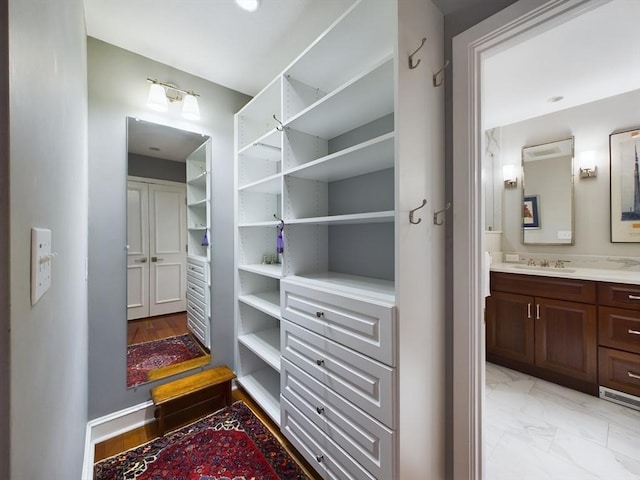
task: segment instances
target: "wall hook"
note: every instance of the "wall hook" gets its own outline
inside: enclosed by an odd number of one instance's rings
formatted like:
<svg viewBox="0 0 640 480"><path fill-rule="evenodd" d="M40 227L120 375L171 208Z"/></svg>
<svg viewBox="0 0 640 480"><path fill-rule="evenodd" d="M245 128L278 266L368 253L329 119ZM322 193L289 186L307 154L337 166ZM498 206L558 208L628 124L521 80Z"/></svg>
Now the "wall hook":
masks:
<svg viewBox="0 0 640 480"><path fill-rule="evenodd" d="M443 73L446 68L450 63L451 62L447 59L444 65L444 66L433 75L433 86L436 87L441 86L443 82L444 78L444 73ZM438 80L438 75L443 72L442 78Z"/></svg>
<svg viewBox="0 0 640 480"><path fill-rule="evenodd" d="M410 210L409 215L409 222L412 224L418 224L420 223L422 219L420 217L417 221L415 220L414 219L414 213L425 206L427 202L426 199L423 199L422 204L414 209Z"/></svg>
<svg viewBox="0 0 640 480"><path fill-rule="evenodd" d="M413 58L417 53L424 45L425 44L427 39L426 38L422 38L422 40L421 44L413 53L409 55L408 64L409 62L409 67L410 69L414 69L419 65L421 60L419 58L415 64L414 65Z"/></svg>
<svg viewBox="0 0 640 480"><path fill-rule="evenodd" d="M443 225L444 223L444 217L441 221L439 218L440 214L444 213L451 208L451 203L447 203L444 209L438 211L433 214L433 223L436 225Z"/></svg>
<svg viewBox="0 0 640 480"><path fill-rule="evenodd" d="M281 121L277 118L275 114L273 114L273 117L275 121L280 125L276 126L276 130L281 131L283 131L283 125Z"/></svg>

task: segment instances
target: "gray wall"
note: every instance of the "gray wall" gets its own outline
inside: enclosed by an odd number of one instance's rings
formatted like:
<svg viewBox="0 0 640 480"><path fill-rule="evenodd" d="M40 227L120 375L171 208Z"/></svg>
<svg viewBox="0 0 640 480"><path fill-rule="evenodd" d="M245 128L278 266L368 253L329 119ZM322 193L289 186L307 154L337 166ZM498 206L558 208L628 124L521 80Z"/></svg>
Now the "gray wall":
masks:
<svg viewBox="0 0 640 480"><path fill-rule="evenodd" d="M9 202L9 65L8 22L8 0L0 0L0 172L0 478L9 478L9 461L10 433L9 429L10 405L10 379L9 362L10 352L9 348L10 308L10 290L9 274L10 257L9 246L10 241L9 224L10 207Z"/></svg>
<svg viewBox="0 0 640 480"><path fill-rule="evenodd" d="M81 478L87 417L87 285L85 277L85 261L87 254L87 111L86 49L83 0L9 0L10 142L10 220L11 262L10 361L11 369L9 426L11 431L10 478L18 480L43 478L76 479ZM51 289L32 307L30 300L30 227L43 227L52 229L52 250L59 255L53 260Z"/></svg>
<svg viewBox="0 0 640 480"><path fill-rule="evenodd" d="M446 232L446 270L445 287L446 297L446 341L447 345L446 376L447 407L446 418L446 425L452 425L453 374L453 233L453 222L447 220L445 224ZM516 2L516 0L478 0L476 5L445 15L445 59L452 60L452 39L457 35L468 29L501 10ZM450 65L445 71L445 190L446 202L452 202L453 192L453 100L452 77L455 73ZM451 428L447 428L446 448L447 479L452 476L452 460L453 462Z"/></svg>
<svg viewBox="0 0 640 480"><path fill-rule="evenodd" d="M233 167L233 115L249 100L247 96L89 37L88 42L89 121L89 202L90 207L89 240L89 418L95 418L148 400L151 383L130 391L125 388L126 350L126 260L125 256L126 232L126 117L133 117L211 136L213 145L212 208L212 363L234 365L233 274L233 218ZM152 112L145 107L148 90L147 76L198 92L202 120L195 122L184 121L176 108L164 114Z"/></svg>
<svg viewBox="0 0 640 480"><path fill-rule="evenodd" d="M137 154L128 153L128 175L149 178L178 182L182 183L186 183L186 163L184 162L166 160Z"/></svg>

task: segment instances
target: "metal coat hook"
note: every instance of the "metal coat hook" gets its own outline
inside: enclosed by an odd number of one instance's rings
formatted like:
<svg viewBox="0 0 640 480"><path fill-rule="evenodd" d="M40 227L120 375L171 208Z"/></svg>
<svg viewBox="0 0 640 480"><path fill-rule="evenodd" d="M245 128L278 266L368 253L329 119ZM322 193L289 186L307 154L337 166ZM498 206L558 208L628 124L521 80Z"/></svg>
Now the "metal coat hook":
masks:
<svg viewBox="0 0 640 480"><path fill-rule="evenodd" d="M409 215L409 222L412 224L418 224L420 223L422 219L420 217L416 222L414 219L414 213L425 206L427 202L426 199L423 199L422 204L414 209L410 210Z"/></svg>
<svg viewBox="0 0 640 480"><path fill-rule="evenodd" d="M273 114L273 117L279 125L277 127L276 125L276 130L281 131L283 131L283 125L281 121L277 118L275 114Z"/></svg>
<svg viewBox="0 0 640 480"><path fill-rule="evenodd" d="M440 214L444 213L451 208L451 203L447 203L444 209L438 211L433 214L433 223L436 225L443 225L444 223L444 219L440 220L439 218Z"/></svg>
<svg viewBox="0 0 640 480"><path fill-rule="evenodd" d="M409 55L408 64L409 62L409 67L410 69L414 69L419 65L421 60L419 58L418 60L414 65L413 60L413 58L417 53L424 45L425 44L427 39L426 38L422 38L422 40L421 44L413 53Z"/></svg>
<svg viewBox="0 0 640 480"><path fill-rule="evenodd" d="M279 217L275 214L273 214L273 217L280 222L281 225L284 225L284 223L283 219Z"/></svg>
<svg viewBox="0 0 640 480"><path fill-rule="evenodd" d="M441 86L443 82L444 78L444 73L439 81L438 76L441 72L442 74L446 68L450 63L451 62L447 59L444 65L444 66L433 75L433 86L436 87Z"/></svg>

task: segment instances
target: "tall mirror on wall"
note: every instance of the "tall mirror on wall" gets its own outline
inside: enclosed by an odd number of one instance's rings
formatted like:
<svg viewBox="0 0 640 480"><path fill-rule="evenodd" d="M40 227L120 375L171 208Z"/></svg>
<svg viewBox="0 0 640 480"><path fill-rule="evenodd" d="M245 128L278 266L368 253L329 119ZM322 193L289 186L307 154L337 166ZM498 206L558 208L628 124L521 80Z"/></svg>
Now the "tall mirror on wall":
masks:
<svg viewBox="0 0 640 480"><path fill-rule="evenodd" d="M127 320L127 387L130 388L210 363L209 253L210 215L210 173L211 139L207 136L132 118L127 118L127 159L128 163L127 192Z"/></svg>
<svg viewBox="0 0 640 480"><path fill-rule="evenodd" d="M523 201L522 228L522 243L527 244L550 245L574 245L574 213L573 170L574 142L573 137L561 140L538 145L526 146L522 148Z"/></svg>

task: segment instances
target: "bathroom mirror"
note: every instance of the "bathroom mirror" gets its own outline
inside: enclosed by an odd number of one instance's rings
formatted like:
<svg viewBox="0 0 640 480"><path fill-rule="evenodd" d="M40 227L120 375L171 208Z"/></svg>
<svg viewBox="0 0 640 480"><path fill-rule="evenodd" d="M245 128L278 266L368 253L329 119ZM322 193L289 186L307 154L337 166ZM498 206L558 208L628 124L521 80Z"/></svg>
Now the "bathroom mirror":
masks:
<svg viewBox="0 0 640 480"><path fill-rule="evenodd" d="M574 245L573 161L574 143L573 137L562 140L536 145L522 147L522 189L523 193L522 204L522 240L523 244L554 245Z"/></svg>
<svg viewBox="0 0 640 480"><path fill-rule="evenodd" d="M210 363L209 339L202 334L202 328L195 329L189 316L199 312L199 319L209 321L206 273L208 269L208 246L201 239L209 235L209 190L210 140L208 136L128 117L127 122L127 279L127 293L126 320L122 322L127 329L127 388L134 388L138 385L166 377ZM194 258L204 267L196 272L201 279L186 273L193 264ZM198 290L202 298L194 299L187 294L188 286ZM197 240L197 247L191 243Z"/></svg>

